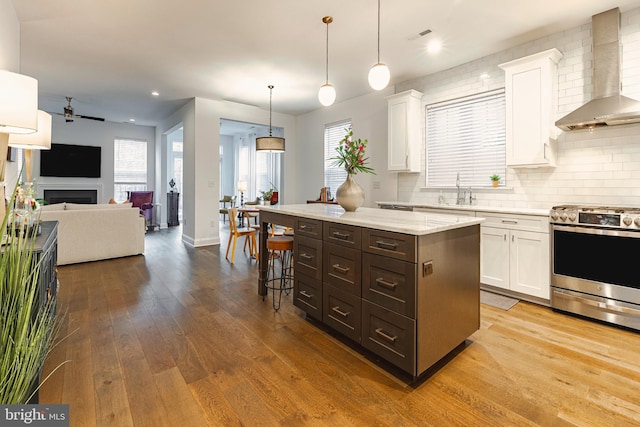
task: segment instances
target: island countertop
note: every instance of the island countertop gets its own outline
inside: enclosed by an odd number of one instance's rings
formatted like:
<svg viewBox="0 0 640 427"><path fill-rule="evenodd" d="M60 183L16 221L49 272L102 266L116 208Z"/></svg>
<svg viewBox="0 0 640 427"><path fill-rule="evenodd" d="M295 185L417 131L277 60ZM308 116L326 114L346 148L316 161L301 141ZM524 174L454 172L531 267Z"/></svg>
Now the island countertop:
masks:
<svg viewBox="0 0 640 427"><path fill-rule="evenodd" d="M262 211L326 221L412 235L423 235L465 227L482 223L485 219L466 216L458 216L450 214L439 214L419 212L401 211L362 207L353 212L347 212L341 207L337 205L313 204L293 204L289 205L265 206L257 206Z"/></svg>

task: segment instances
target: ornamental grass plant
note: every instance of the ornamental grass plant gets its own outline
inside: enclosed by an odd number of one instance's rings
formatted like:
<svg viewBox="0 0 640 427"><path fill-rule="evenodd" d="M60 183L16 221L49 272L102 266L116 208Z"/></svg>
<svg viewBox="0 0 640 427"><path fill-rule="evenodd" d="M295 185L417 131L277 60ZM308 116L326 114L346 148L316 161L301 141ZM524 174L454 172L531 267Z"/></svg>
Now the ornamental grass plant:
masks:
<svg viewBox="0 0 640 427"><path fill-rule="evenodd" d="M27 404L40 387L40 374L46 358L59 331L60 323L55 316L55 298L50 298L42 305L39 300L39 290L40 263L35 261L33 256L37 227L33 227L30 231L16 230L17 225L7 224L12 210L8 208L2 222L2 230L8 231L0 253L0 404ZM10 205L12 207L16 196L15 188Z"/></svg>

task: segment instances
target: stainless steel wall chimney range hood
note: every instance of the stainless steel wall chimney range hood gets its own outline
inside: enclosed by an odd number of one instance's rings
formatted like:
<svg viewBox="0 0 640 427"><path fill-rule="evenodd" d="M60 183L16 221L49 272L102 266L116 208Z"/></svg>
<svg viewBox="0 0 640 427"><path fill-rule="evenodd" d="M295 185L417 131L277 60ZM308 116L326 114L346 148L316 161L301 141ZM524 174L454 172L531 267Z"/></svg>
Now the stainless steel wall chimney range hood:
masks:
<svg viewBox="0 0 640 427"><path fill-rule="evenodd" d="M619 39L620 21L620 12L618 7L608 11L592 16L593 60L593 88L594 98L586 104L557 121L555 125L561 129L568 131L636 123L640 123L640 102L620 94L621 86L620 70L621 66L621 47Z"/></svg>

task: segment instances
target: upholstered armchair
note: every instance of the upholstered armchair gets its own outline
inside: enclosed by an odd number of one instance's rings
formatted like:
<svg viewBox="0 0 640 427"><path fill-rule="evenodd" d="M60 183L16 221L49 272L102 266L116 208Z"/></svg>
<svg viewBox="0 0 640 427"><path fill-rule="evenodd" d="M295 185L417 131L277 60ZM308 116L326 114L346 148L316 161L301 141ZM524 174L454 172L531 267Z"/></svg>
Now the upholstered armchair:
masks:
<svg viewBox="0 0 640 427"><path fill-rule="evenodd" d="M154 195L154 191L131 191L129 196L129 200L132 204L133 207L139 208L141 215L145 218L147 225L151 224L153 220Z"/></svg>

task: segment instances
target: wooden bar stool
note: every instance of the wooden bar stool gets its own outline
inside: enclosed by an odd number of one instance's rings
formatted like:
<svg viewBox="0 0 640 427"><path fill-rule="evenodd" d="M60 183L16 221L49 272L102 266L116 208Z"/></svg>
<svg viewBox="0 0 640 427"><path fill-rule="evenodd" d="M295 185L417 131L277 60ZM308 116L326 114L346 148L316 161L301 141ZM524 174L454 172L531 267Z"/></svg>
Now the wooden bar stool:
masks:
<svg viewBox="0 0 640 427"><path fill-rule="evenodd" d="M264 299L268 293L269 289L273 290L273 307L275 311L279 310L283 291L287 295L289 295L293 286L293 237L289 236L272 236L267 239L267 249L269 253L268 259L269 263L267 270L267 280L265 285L267 289ZM279 274L277 277L275 264L278 259L280 263L280 269ZM279 294L276 302L276 292Z"/></svg>

